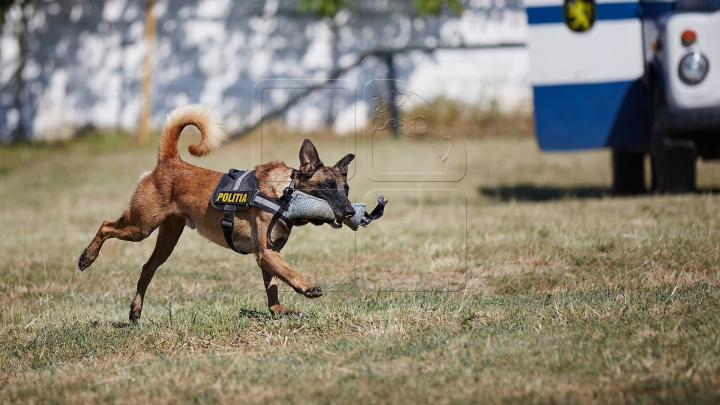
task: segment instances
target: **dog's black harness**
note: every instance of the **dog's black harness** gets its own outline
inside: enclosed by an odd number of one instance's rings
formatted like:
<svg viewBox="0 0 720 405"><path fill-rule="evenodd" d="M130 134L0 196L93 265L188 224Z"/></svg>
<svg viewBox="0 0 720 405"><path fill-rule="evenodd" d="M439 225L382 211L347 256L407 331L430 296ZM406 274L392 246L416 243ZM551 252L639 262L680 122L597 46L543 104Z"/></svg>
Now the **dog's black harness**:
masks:
<svg viewBox="0 0 720 405"><path fill-rule="evenodd" d="M283 194L279 199L272 198L260 192L254 170L250 171L231 169L228 173L224 174L213 192L210 203L213 207L225 211L221 224L226 242L230 248L239 253L248 254L237 250L232 237L236 210L244 210L253 205L274 215L273 220L282 220L290 229L294 222L288 218L288 209L295 186L295 178L297 171L293 170L289 186L284 189Z"/></svg>

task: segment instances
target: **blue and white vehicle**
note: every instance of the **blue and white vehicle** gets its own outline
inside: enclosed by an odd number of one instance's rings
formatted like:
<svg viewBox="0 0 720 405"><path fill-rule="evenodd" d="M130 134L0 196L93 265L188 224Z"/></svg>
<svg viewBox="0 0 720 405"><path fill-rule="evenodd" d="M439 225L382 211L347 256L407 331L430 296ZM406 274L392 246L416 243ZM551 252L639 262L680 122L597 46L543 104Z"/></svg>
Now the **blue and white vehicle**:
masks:
<svg viewBox="0 0 720 405"><path fill-rule="evenodd" d="M652 189L662 192L692 191L695 186L695 163L698 155L705 159L720 158L720 0L637 1L619 0L526 0L529 29L529 45L538 142L543 150L557 151L609 147L613 149L614 191L620 193L636 193L644 191L644 155L649 152L652 162Z"/></svg>

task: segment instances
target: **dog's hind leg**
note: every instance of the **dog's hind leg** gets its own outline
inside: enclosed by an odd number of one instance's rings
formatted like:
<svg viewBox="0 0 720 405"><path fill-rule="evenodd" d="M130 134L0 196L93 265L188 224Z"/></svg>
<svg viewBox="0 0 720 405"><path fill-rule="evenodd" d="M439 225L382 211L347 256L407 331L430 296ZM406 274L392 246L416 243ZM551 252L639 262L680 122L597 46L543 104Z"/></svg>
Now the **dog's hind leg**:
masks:
<svg viewBox="0 0 720 405"><path fill-rule="evenodd" d="M135 208L131 205L117 221L104 221L90 244L83 252L78 261L78 267L82 271L89 267L97 258L100 250L103 244L107 239L116 238L126 241L138 242L146 238L156 229L163 217L157 211L147 212Z"/></svg>
<svg viewBox="0 0 720 405"><path fill-rule="evenodd" d="M266 271L263 270L262 273L268 301L268 307L272 314L279 315L294 315L300 317L304 317L303 313L299 311L288 308L280 304L278 291L277 278Z"/></svg>
<svg viewBox="0 0 720 405"><path fill-rule="evenodd" d="M145 292L154 275L157 268L163 264L173 251L181 235L186 224L185 218L181 216L173 215L164 219L159 226L159 230L155 248L147 263L143 266L141 275L137 284L137 292L135 297L131 304L129 318L131 322L137 322L141 315Z"/></svg>

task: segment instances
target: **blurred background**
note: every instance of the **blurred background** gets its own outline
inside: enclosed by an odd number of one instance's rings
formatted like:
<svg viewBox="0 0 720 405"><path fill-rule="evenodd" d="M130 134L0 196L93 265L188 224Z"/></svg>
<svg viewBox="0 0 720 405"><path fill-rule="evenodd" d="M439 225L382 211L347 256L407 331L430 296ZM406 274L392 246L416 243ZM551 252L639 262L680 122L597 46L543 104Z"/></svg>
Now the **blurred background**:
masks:
<svg viewBox="0 0 720 405"><path fill-rule="evenodd" d="M281 109L282 121L292 130L310 131L327 125L342 135L353 120L361 129L373 115L373 100L365 99L364 86L373 79L394 79L418 85L429 102L439 99L456 111L470 106L489 112L527 115L532 111L528 53L524 46L527 34L527 18L520 0L427 1L281 0L235 2L228 0L118 0L6 1L0 49L0 138L3 142L65 139L92 129L134 131L144 125L158 129L171 109L199 101L219 112L230 134L241 134L258 122L258 103L253 104L253 88L263 79L313 79L319 85L331 78L344 80L343 86L357 92L348 104L325 92L312 91L288 104L295 94L289 91L266 100L266 112Z"/></svg>

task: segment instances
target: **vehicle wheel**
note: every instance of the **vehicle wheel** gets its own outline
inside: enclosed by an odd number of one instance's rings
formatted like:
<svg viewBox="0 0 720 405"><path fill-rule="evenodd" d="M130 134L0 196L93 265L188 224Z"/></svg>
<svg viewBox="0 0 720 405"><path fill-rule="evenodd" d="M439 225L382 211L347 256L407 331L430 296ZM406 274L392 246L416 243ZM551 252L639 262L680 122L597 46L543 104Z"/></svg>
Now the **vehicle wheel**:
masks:
<svg viewBox="0 0 720 405"><path fill-rule="evenodd" d="M696 183L696 160L697 156L693 141L685 139L671 139L667 137L660 137L652 141L655 145L651 154L653 172L652 173L654 190L661 193L686 193L695 191Z"/></svg>
<svg viewBox="0 0 720 405"><path fill-rule="evenodd" d="M646 192L644 176L644 152L631 151L618 149L613 149L612 154L613 182L612 191L614 195L632 195L641 194Z"/></svg>
<svg viewBox="0 0 720 405"><path fill-rule="evenodd" d="M697 154L695 145L693 141L685 138L673 138L670 134L663 130L659 122L665 104L659 83L653 79L651 87L651 105L649 127L649 138L652 173L652 191L663 193L685 193L694 191L696 184L696 162Z"/></svg>

